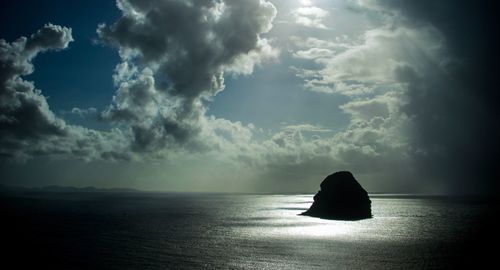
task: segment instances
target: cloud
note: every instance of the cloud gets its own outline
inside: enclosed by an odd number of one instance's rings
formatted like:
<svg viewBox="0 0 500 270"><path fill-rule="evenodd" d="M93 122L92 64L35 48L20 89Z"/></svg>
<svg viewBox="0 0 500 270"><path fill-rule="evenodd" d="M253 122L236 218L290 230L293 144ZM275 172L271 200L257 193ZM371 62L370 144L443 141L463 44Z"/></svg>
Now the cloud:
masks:
<svg viewBox="0 0 500 270"><path fill-rule="evenodd" d="M99 25L98 33L102 40L118 49L123 62L117 66L114 78L118 89L113 98L113 103L102 114L102 118L131 128L134 138L132 150L145 152L172 147L181 147L199 150L207 147L198 136L202 131L199 124L204 121L206 111L204 104L224 89L224 73L241 74L251 74L254 66L277 56L277 52L261 34L268 32L272 27L271 23L277 13L273 5L266 1L168 1L143 1L124 0L116 2L123 16L111 26Z"/></svg>
<svg viewBox="0 0 500 270"><path fill-rule="evenodd" d="M304 7L300 7L295 9L291 11L291 15L295 24L313 28L328 29L328 27L323 23L323 19L329 15L328 11L318 7L312 6L308 6Z"/></svg>
<svg viewBox="0 0 500 270"><path fill-rule="evenodd" d="M60 113L63 115L72 114L77 115L82 118L84 118L90 115L94 115L97 113L97 109L93 107L91 107L84 109L76 107L75 107L68 111L61 111Z"/></svg>
<svg viewBox="0 0 500 270"><path fill-rule="evenodd" d="M355 44L349 43L348 37L344 35L344 36L337 37L333 40L328 40L312 37L308 37L304 38L297 36L291 36L290 39L295 48L294 52L294 56L299 58L314 59L321 57L301 57L299 53L305 50L323 49L331 52L330 56L346 50L352 47Z"/></svg>
<svg viewBox="0 0 500 270"><path fill-rule="evenodd" d="M244 162L258 173L257 182L262 191L267 190L293 191L314 190L317 186L317 181L329 173L336 170L350 170L356 173L363 180L363 184L371 190L378 190L382 189L386 192L414 192L424 188L424 184L416 178L413 170L411 154L412 150L406 139L405 134L401 132L410 121L395 114L385 118L381 117L375 117L365 121L363 120L353 121L347 129L333 135L308 137L304 134L310 131L299 129L284 129L276 133L269 139L254 147L250 152L242 152L239 157L238 162Z"/></svg>
<svg viewBox="0 0 500 270"><path fill-rule="evenodd" d="M368 98L354 100L340 106L343 111L351 115L353 121L366 121L376 117L380 117L385 118L389 117L391 113L393 113L400 109L404 104L404 98L401 93L393 91L386 92L388 93Z"/></svg>
<svg viewBox="0 0 500 270"><path fill-rule="evenodd" d="M2 159L26 160L34 156L66 156L84 159L92 159L101 158L101 154L105 152L121 151L120 144L123 140L121 132L100 132L76 126L67 125L64 120L56 116L50 109L46 98L38 88L37 90L32 82L25 80L21 77L34 73L34 69L32 61L40 53L65 49L73 41L71 28L54 25L49 23L29 37L22 37L11 43L0 38L0 155ZM76 109L76 113L84 113L84 110Z"/></svg>
<svg viewBox="0 0 500 270"><path fill-rule="evenodd" d="M0 38L0 130L0 150L2 156L10 156L14 149L28 145L45 137L54 136L67 136L68 132L65 123L54 115L50 110L45 97L34 87L33 83L24 80L20 77L33 73L34 69L32 63L33 58L39 53L51 50L65 49L72 40L71 29L51 24L47 24L28 38L22 37L11 43Z"/></svg>
<svg viewBox="0 0 500 270"><path fill-rule="evenodd" d="M441 53L440 34L434 28L416 29L401 27L394 29L383 27L367 31L363 36L362 42L357 44L349 44L345 42L322 41L311 40L297 44L308 46L304 49L300 49L294 53L294 57L312 60L324 67L317 70L294 68L298 76L304 78L306 89L319 92L333 93L337 92L348 95L356 95L369 93L377 86L387 85L396 82L395 71L399 66L410 64L418 69L425 68L426 62L435 61L438 66L440 61L445 61ZM335 51L329 48L337 48Z"/></svg>
<svg viewBox="0 0 500 270"><path fill-rule="evenodd" d="M307 131L312 132L331 132L331 130L317 125L314 125L305 123L303 124L293 125L289 125L282 128L284 130Z"/></svg>

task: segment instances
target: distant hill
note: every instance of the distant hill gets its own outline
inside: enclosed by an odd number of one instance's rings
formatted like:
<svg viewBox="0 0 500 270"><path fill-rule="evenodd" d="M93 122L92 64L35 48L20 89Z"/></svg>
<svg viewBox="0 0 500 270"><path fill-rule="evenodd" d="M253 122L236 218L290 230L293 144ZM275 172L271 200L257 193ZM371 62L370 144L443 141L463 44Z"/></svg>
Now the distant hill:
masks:
<svg viewBox="0 0 500 270"><path fill-rule="evenodd" d="M0 185L0 191L9 192L21 191L44 192L140 192L140 190L133 189L127 188L97 188L92 186L82 187L65 186L51 185L39 187L28 187L10 186Z"/></svg>

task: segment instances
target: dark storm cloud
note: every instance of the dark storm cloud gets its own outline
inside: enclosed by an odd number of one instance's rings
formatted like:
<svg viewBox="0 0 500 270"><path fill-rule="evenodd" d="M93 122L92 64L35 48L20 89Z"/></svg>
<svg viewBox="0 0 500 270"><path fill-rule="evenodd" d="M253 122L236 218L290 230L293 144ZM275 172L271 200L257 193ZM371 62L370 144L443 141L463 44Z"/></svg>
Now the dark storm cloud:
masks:
<svg viewBox="0 0 500 270"><path fill-rule="evenodd" d="M446 184L454 192L495 192L500 174L496 161L500 153L500 123L498 119L500 111L498 104L500 96L498 89L499 37L499 1L378 1L382 7L401 15L405 24L417 27L436 27L444 36L444 43L450 54L450 60L431 68L424 74L416 72L410 67L402 67L397 72L400 80L408 84L409 103L404 110L412 116L415 124L414 141L415 146L422 150L421 155L417 157L423 177L432 177L446 180Z"/></svg>
<svg viewBox="0 0 500 270"><path fill-rule="evenodd" d="M120 87L115 95L113 104L102 114L103 118L131 125L135 140L132 148L137 151L148 151L175 144L192 147L198 144L193 138L200 132L199 123L205 112L203 102L215 95L224 88L223 72L227 70L238 73L247 73L249 66L259 62L259 58L268 45L259 35L270 30L276 10L270 3L258 0L244 1L203 1L153 0L149 1L121 0L116 2L124 15L111 26L101 25L98 29L99 36L107 43L118 48L124 62L117 67L115 80Z"/></svg>

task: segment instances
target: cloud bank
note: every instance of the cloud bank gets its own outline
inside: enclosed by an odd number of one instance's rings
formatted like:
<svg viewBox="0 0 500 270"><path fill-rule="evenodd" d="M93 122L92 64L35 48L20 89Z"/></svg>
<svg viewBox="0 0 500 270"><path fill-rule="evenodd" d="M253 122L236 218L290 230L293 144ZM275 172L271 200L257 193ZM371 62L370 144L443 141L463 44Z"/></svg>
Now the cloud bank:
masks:
<svg viewBox="0 0 500 270"><path fill-rule="evenodd" d="M2 132L0 140L2 155L6 158L26 159L33 156L48 155L72 157L87 159L139 160L145 158L163 158L173 152L203 152L221 149L219 143L225 140L218 139L217 132L231 129L234 123L206 116L206 104L218 93L224 89L224 74L247 75L253 72L254 66L275 58L279 52L262 35L271 29L276 10L270 2L257 0L249 1L124 1L116 1L123 16L112 25L99 25L97 32L102 42L116 48L122 60L116 67L113 78L117 89L108 108L100 113L100 119L109 122L113 128L109 131L93 130L67 124L50 110L45 97L33 84L21 79L34 71L32 60L38 53L50 50L66 49L72 40L70 28L48 24L29 38L22 38L12 43L1 40L2 81L1 116ZM71 112L82 116L91 112L76 108Z"/></svg>
<svg viewBox="0 0 500 270"><path fill-rule="evenodd" d="M0 155L7 160L23 160L41 156L98 160L125 160L129 161L172 160L194 164L220 162L242 172L250 172L259 191L300 191L316 187L318 179L335 170L351 170L364 179L370 179L365 184L371 191L416 192L471 192L486 193L496 187L499 174L494 162L499 153L499 129L495 69L498 59L497 18L492 11L496 4L481 5L470 2L460 6L448 0L439 5L431 1L352 1L353 11L382 18L377 26L354 38L346 35L327 36L333 29L326 27L323 21L331 14L306 0L303 7L292 10L290 14L296 25L321 29L308 36L299 34L288 37L289 57L298 62L289 70L303 80L304 90L327 95L343 95L348 101L339 107L349 119L348 126L335 130L312 123L281 124L275 132L265 132L255 126L208 115L207 105L224 89L224 75L243 76L252 74L255 67L277 59L280 53L269 36L277 11L270 2L257 0L235 1L118 0L117 6L123 14L115 23L98 25L97 32L101 42L117 50L121 59L113 75L116 90L110 103L103 111L74 108L71 113L87 117L97 115L112 128L108 131L95 130L68 124L50 110L46 99L33 83L22 78L34 72L33 59L40 53L67 49L72 39L71 28L48 24L29 37L22 37L11 43L0 39Z"/></svg>

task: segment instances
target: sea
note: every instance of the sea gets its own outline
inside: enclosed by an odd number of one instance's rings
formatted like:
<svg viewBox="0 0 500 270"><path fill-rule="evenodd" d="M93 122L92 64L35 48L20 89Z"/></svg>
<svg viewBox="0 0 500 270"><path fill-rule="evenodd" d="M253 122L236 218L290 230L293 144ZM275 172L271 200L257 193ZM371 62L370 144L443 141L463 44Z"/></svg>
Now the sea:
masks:
<svg viewBox="0 0 500 270"><path fill-rule="evenodd" d="M313 194L275 195L133 192L38 192L10 192L0 194L0 203L2 211L2 265L2 269L302 269L462 269L467 268L476 269L493 262L497 251L488 244L497 245L498 223L492 221L493 207L489 202L461 198L389 195L371 195L373 218L356 221L328 220L298 215L311 205Z"/></svg>

